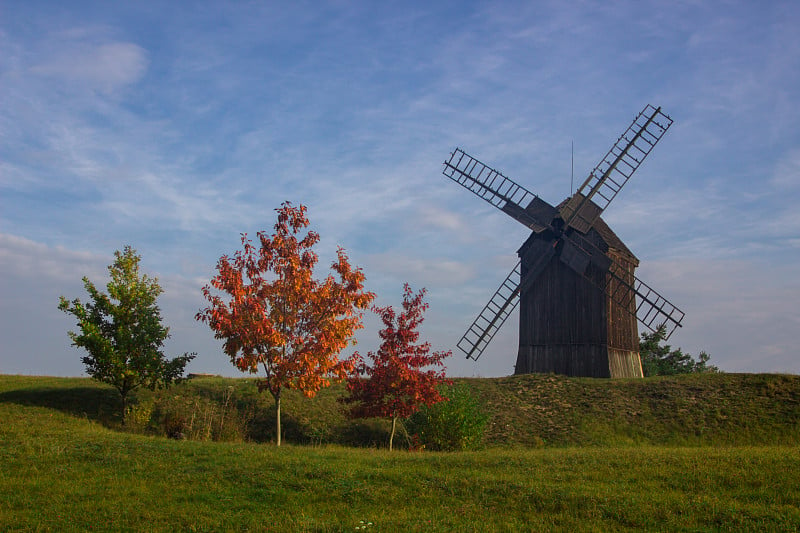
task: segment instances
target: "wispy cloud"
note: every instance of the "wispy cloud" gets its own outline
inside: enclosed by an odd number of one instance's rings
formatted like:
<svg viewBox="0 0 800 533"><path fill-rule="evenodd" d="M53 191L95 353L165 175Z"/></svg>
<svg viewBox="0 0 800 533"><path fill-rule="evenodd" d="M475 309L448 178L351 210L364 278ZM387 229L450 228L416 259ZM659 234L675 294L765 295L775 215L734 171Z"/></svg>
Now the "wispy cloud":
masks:
<svg viewBox="0 0 800 533"><path fill-rule="evenodd" d="M148 63L145 50L136 44L127 42L112 42L92 46L85 43L78 43L65 49L62 42L57 52L45 59L42 63L35 64L29 69L33 74L49 78L48 83L70 83L86 89L99 91L106 94L112 94L119 89L139 81L145 73Z"/></svg>
<svg viewBox="0 0 800 533"><path fill-rule="evenodd" d="M17 279L24 278L35 281L36 277L41 275L50 280L73 283L80 280L84 275L96 275L104 269L98 268L101 264L102 256L82 251L75 251L58 246L52 248L40 243L14 235L0 234L0 264L4 273ZM82 273L76 276L78 272Z"/></svg>
<svg viewBox="0 0 800 533"><path fill-rule="evenodd" d="M75 324L57 310L59 295L71 299L85 294L80 280L84 275L98 283L104 276L103 259L95 254L48 246L17 236L0 234L0 292L3 296L0 308L0 335L4 340L0 355L0 367L3 373L41 374L48 375L81 375L80 354L69 348L70 342L65 332Z"/></svg>
<svg viewBox="0 0 800 533"><path fill-rule="evenodd" d="M772 177L771 184L779 188L782 192L791 193L800 188L800 147L795 147L785 154L778 160Z"/></svg>

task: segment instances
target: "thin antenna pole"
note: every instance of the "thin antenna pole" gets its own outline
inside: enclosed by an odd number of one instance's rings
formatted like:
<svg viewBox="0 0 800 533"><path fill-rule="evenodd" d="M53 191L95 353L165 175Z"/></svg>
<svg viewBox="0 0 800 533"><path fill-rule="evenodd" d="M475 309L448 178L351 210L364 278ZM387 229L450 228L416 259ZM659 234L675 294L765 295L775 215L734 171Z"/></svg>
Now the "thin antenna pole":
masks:
<svg viewBox="0 0 800 533"><path fill-rule="evenodd" d="M574 169L574 140L572 140L571 143L571 171L570 192L570 197L572 196L573 192Z"/></svg>

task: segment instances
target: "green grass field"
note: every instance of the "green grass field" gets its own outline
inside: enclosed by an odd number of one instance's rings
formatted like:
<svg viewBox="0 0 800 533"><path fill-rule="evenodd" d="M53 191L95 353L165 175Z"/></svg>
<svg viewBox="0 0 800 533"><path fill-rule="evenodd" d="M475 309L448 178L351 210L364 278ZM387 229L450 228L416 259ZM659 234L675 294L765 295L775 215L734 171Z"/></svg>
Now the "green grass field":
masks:
<svg viewBox="0 0 800 533"><path fill-rule="evenodd" d="M797 380L791 376L734 377L709 385L701 379L620 382L580 380L547 376L471 381L493 412L492 432L511 424L538 421L534 430L549 446L538 449L523 445L525 428L506 429L503 448L492 435L483 451L456 453L409 452L328 444L317 446L295 444L283 447L249 442L176 441L160 437L122 432L114 423L114 391L85 379L0 376L0 531L357 531L364 527L369 531L612 531L635 530L674 531L794 531L800 527L800 447L789 440L797 435ZM335 416L335 389L314 402L295 397L296 408L288 415L300 428L318 413L332 429L326 434L333 439L343 421ZM636 408L645 427L635 432L622 423L631 413L610 413L591 424L574 413L583 410L598 413L634 397L662 395L669 415L654 403ZM544 403L515 408L505 399L498 413L489 399L530 395L548 383L568 405L558 409ZM207 395L233 387L245 398L246 380L210 380L208 385L188 384L169 393ZM554 441L562 426L578 433L574 440L588 439L583 446ZM680 387L686 407L675 407L666 391ZM743 437L724 436L724 428L743 429ZM642 444L646 437L674 444ZM705 402L709 390L716 394L717 402ZM698 433L698 420L703 420L707 431ZM739 393L719 389L726 382Z"/></svg>

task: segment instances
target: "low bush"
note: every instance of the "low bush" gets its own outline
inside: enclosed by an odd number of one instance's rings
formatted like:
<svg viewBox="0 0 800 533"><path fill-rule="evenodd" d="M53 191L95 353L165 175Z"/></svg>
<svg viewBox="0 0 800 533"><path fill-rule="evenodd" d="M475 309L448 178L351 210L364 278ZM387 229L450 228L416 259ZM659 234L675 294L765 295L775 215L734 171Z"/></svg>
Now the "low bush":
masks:
<svg viewBox="0 0 800 533"><path fill-rule="evenodd" d="M442 394L447 400L422 408L408 419L406 426L412 437L413 447L421 447L432 450L453 451L475 449L481 447L489 415L484 411L478 398L473 395L469 386L464 383L454 385L442 387Z"/></svg>

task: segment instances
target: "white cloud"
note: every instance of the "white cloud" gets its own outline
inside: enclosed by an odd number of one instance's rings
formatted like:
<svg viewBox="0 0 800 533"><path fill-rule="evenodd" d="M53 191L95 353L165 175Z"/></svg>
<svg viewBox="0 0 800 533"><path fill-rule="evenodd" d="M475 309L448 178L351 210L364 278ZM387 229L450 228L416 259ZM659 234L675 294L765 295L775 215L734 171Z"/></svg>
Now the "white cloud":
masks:
<svg viewBox="0 0 800 533"><path fill-rule="evenodd" d="M107 94L111 94L120 89L139 81L147 70L148 63L146 50L132 42L111 42L99 44L66 41L57 44L58 49L49 57L31 67L31 73L51 78L53 83L64 81Z"/></svg>
<svg viewBox="0 0 800 533"><path fill-rule="evenodd" d="M412 257L388 253L370 255L365 258L371 271L381 272L385 276L390 276L405 280L415 286L438 287L461 286L471 280L474 276L473 268L460 262L441 258L424 259L420 257Z"/></svg>
<svg viewBox="0 0 800 533"><path fill-rule="evenodd" d="M85 275L96 275L105 269L99 267L105 259L99 255L87 252L73 251L60 247L49 247L43 244L18 236L0 233L0 268L8 276L33 282L40 278L63 282L73 282L80 279Z"/></svg>
<svg viewBox="0 0 800 533"><path fill-rule="evenodd" d="M108 280L107 266L113 261L113 256L68 250L62 247L50 246L13 235L0 234L0 294L4 295L0 303L0 338L4 339L0 352L0 373L63 375L82 375L83 369L80 359L85 353L71 346L67 331L76 329L74 319L57 309L59 297L63 296L70 300L77 298L86 301L88 297L81 280L85 276L103 291ZM165 344L165 353L170 357L188 351L198 352L198 357L192 367L215 372L226 371L226 361L220 354L219 342L214 340L210 330L194 320L194 315L204 304L200 289L208 280L195 277L191 278L175 274L160 275L150 268L154 260L139 251L142 257L142 268L145 273L158 278L164 292L159 299L164 322L170 329L171 338Z"/></svg>
<svg viewBox="0 0 800 533"><path fill-rule="evenodd" d="M458 233L465 231L467 229L467 225L463 218L460 214L438 207L428 206L424 206L419 208L419 215L420 223L431 226L434 229L441 229Z"/></svg>
<svg viewBox="0 0 800 533"><path fill-rule="evenodd" d="M97 284L103 279L103 264L109 264L97 255L47 246L21 237L0 233L0 292L3 296L0 302L0 338L4 339L0 352L0 373L30 373L50 375L79 375L83 372L78 352L68 347L71 343L65 332L75 324L57 309L59 295L71 299L80 296L85 299L81 278L86 275Z"/></svg>

